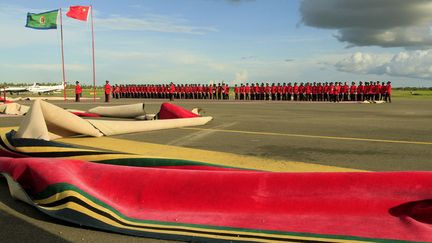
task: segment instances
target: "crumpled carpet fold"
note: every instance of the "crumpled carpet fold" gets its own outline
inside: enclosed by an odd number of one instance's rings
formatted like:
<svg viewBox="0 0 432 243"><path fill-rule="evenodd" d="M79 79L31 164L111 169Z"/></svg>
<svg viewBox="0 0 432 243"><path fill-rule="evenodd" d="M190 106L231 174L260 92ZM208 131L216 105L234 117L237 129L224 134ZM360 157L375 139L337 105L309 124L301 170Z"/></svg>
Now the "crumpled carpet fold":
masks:
<svg viewBox="0 0 432 243"><path fill-rule="evenodd" d="M14 138L14 131L0 136L0 172L7 177L14 196L33 205L43 212L55 218L102 230L147 237L193 241L238 241L257 242L280 241L303 242L338 242L343 241L366 242L432 241L432 172L357 172L335 173L279 173L238 169L192 161L163 158L147 158L142 156L74 146L53 141L23 138ZM103 160L93 161L81 158L94 158L98 153L109 157ZM82 160L74 159L78 154Z"/></svg>

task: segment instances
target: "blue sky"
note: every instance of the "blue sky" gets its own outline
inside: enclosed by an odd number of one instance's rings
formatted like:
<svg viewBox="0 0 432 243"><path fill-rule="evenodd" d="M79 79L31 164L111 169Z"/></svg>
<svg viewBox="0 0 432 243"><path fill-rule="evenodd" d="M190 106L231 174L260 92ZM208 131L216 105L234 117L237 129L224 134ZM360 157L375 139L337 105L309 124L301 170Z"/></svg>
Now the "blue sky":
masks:
<svg viewBox="0 0 432 243"><path fill-rule="evenodd" d="M206 83L223 80L231 84L245 82L331 81L390 80L397 86L432 86L432 55L429 51L429 36L418 36L415 43L410 39L399 38L400 34L411 30L410 37L421 31L412 32L409 24L398 22L380 26L381 32L376 35L377 26L371 26L375 30L359 36L358 22L348 23L339 19L331 19L335 13L327 11L344 11L343 9L329 8L336 0L323 0L311 5L309 1L263 0L230 1L226 0L170 0L76 1L0 1L0 30L2 34L0 41L0 82L61 82L60 30L35 30L24 27L27 12L42 12L62 7L63 19L66 77L68 83L78 80L85 84L92 83L90 22L82 22L68 18L64 15L70 5L93 5L95 26L96 77L99 84L107 79L115 83L156 83L173 81L177 83ZM354 7L348 9L357 9L372 12L367 9L376 6ZM417 15L417 6L412 6L413 12L398 14ZM432 20L421 18L427 28ZM394 11L404 11L408 6L401 6ZM416 18L408 23L418 26ZM370 26L360 26L362 33ZM367 25L367 19L360 19L361 23ZM328 20L329 24L320 26Z"/></svg>

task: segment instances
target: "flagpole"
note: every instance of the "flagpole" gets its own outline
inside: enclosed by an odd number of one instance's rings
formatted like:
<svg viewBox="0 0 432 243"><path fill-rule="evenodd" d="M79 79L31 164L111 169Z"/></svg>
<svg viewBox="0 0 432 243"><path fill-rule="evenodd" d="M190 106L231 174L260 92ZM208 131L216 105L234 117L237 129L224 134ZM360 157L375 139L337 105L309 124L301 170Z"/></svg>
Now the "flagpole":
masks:
<svg viewBox="0 0 432 243"><path fill-rule="evenodd" d="M64 96L64 101L66 101L66 90L65 73L64 56L64 52L63 35L62 18L62 11L60 7L60 20L61 38L61 43L62 61L62 74L63 78Z"/></svg>
<svg viewBox="0 0 432 243"><path fill-rule="evenodd" d="M93 87L94 103L96 100L96 83L95 66L95 62L94 45L94 28L93 13L93 9L92 5L90 5L91 17L91 21L92 39L92 57L93 75Z"/></svg>

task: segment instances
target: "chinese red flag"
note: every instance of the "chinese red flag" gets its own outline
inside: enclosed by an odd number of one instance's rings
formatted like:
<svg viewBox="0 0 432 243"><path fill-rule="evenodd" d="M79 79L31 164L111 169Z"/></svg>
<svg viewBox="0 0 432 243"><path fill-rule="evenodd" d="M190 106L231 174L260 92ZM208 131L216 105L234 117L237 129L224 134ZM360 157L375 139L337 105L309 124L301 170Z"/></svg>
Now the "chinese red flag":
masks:
<svg viewBox="0 0 432 243"><path fill-rule="evenodd" d="M66 14L67 17L73 18L78 20L87 21L88 15L89 10L90 6L71 6L70 5L69 10Z"/></svg>

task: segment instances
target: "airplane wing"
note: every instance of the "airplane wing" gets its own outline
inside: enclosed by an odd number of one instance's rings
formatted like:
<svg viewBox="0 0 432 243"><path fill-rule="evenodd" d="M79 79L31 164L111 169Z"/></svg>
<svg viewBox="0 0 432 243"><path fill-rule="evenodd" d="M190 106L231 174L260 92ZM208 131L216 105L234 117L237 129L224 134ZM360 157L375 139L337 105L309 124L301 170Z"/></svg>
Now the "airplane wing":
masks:
<svg viewBox="0 0 432 243"><path fill-rule="evenodd" d="M52 92L65 89L63 85L57 85L55 86L33 86L29 88L29 92L30 91L34 93L45 93Z"/></svg>
<svg viewBox="0 0 432 243"><path fill-rule="evenodd" d="M10 93L14 93L15 91L15 93L24 92L28 91L28 88L26 87L7 87L5 88L0 88L0 92L4 92L5 91Z"/></svg>

